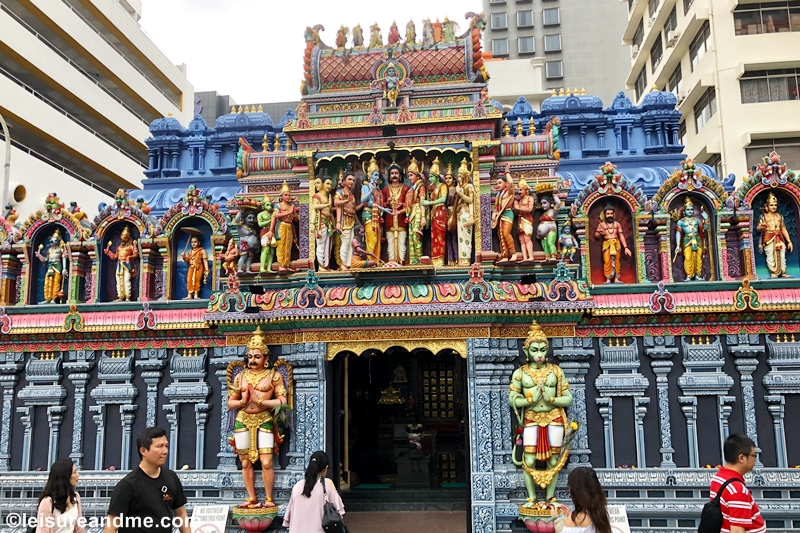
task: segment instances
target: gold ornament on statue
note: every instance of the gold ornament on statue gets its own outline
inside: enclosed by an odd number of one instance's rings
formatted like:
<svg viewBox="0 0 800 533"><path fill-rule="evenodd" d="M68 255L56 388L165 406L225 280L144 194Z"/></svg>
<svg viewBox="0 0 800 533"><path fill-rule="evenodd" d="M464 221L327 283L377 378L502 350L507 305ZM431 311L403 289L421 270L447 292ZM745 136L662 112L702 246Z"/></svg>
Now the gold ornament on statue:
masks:
<svg viewBox="0 0 800 533"><path fill-rule="evenodd" d="M264 340L263 333L259 326L253 333L247 345L249 351L251 349L256 349L261 350L264 354L269 350L265 344Z"/></svg>
<svg viewBox="0 0 800 533"><path fill-rule="evenodd" d="M531 343L536 342L548 342L548 339L541 327L540 327L536 321L532 321L528 334L523 347L527 349Z"/></svg>
<svg viewBox="0 0 800 533"><path fill-rule="evenodd" d="M419 166L419 161L415 159L417 158L412 157L407 169L407 172L410 173L419 174L420 170L418 164Z"/></svg>

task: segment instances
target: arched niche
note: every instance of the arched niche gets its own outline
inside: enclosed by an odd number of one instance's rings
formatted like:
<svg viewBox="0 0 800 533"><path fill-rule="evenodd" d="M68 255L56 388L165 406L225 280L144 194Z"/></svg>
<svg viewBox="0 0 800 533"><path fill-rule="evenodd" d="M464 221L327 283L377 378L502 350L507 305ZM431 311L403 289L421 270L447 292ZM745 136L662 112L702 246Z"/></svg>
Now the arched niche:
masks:
<svg viewBox="0 0 800 533"><path fill-rule="evenodd" d="M126 226L131 234L131 239L136 242L138 248L141 232L137 225L128 220L122 220L108 224L99 240L97 252L99 265L97 296L97 302L112 302L118 299L117 284L117 273L118 261L113 260L104 253L110 247L110 251L117 252L120 241L120 235ZM131 301L137 301L140 293L141 256L131 261L132 268L131 275Z"/></svg>
<svg viewBox="0 0 800 533"><path fill-rule="evenodd" d="M45 285L47 270L47 264L38 258L39 245L44 245L40 253L47 260L47 252L48 242L56 230L60 230L60 237L67 245L71 239L71 228L59 222L51 222L43 225L35 230L30 241L29 268L28 266L30 288L26 304L35 305L45 302ZM68 247L63 253L66 261L62 260L62 287L63 297L56 300L56 303L67 303L69 292L71 258Z"/></svg>
<svg viewBox="0 0 800 533"><path fill-rule="evenodd" d="M717 260L719 256L717 227L718 229L716 209L708 198L702 194L685 193L674 196L668 205L668 212L680 218L684 216L683 211L686 199L690 198L694 207L694 217L701 220L701 207L708 215L708 220L705 224L703 231L703 241L707 251L703 256L701 276L703 280L712 281L724 279L719 270L719 264ZM676 256L676 244L677 222L672 216L669 226L670 258L672 269L673 279L677 282L684 282L687 278L684 267L684 257L682 253Z"/></svg>
<svg viewBox="0 0 800 533"><path fill-rule="evenodd" d="M170 239L170 259L172 263L172 274L170 282L170 299L183 299L187 297L187 278L189 270L189 264L182 259L182 253L191 254L191 238L197 236L200 241L200 247L205 250L207 259L208 271L206 282L201 284L199 299L210 299L213 286L214 251L212 243L213 228L203 217L187 217L177 225Z"/></svg>
<svg viewBox="0 0 800 533"><path fill-rule="evenodd" d="M626 255L620 238L620 273L616 279L626 284L638 283L637 260L638 248L636 244L635 234L637 230L635 218L628 204L618 197L614 196L599 197L588 209L588 225L587 238L589 254L589 276L592 284L599 285L606 283L606 277L604 271L603 246L603 237L595 238L595 233L601 221L601 216L607 207L613 208L615 213L615 221L620 223L622 227L622 235L628 248L631 252L630 256ZM616 264L612 257L612 264Z"/></svg>
<svg viewBox="0 0 800 533"><path fill-rule="evenodd" d="M800 250L797 238L800 221L800 210L797 199L788 191L779 187L761 190L752 201L753 219L753 248L756 267L756 273L759 279L771 279L771 274L767 266L765 254L760 249L763 242L764 233L757 230L759 220L763 214L767 199L770 194L774 194L778 201L778 213L782 215L793 246L793 251L786 250L786 274L790 277L800 277Z"/></svg>

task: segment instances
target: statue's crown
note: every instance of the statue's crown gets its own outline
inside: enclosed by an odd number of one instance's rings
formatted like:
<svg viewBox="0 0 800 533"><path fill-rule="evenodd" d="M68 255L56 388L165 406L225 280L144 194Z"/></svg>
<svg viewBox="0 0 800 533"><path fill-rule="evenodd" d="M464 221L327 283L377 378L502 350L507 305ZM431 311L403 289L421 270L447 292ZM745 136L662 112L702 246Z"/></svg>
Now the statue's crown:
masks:
<svg viewBox="0 0 800 533"><path fill-rule="evenodd" d="M548 339L544 332L535 320L531 324L527 337L525 341L524 346L526 349L532 342L543 342L547 343Z"/></svg>
<svg viewBox="0 0 800 533"><path fill-rule="evenodd" d="M248 350L253 349L260 349L265 355L268 350L264 342L263 333L259 326L253 333L247 345Z"/></svg>

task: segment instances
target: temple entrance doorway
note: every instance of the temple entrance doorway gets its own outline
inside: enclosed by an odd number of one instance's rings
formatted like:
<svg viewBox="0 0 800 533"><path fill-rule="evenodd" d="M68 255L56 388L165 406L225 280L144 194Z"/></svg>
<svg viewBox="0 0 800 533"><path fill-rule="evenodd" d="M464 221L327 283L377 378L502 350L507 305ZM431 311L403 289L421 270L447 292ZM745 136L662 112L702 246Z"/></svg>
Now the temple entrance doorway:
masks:
<svg viewBox="0 0 800 533"><path fill-rule="evenodd" d="M469 461L466 394L466 365L457 348L408 348L393 346L384 349L348 350L339 353L334 360L335 373L342 377L334 381L341 415L337 436L341 491L347 511L465 511L467 507L467 482Z"/></svg>

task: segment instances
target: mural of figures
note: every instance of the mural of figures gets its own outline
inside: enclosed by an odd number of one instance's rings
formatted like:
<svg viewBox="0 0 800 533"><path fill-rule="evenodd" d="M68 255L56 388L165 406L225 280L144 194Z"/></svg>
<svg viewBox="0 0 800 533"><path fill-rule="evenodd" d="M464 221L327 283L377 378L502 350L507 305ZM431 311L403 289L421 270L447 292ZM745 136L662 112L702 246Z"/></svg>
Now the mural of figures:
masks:
<svg viewBox="0 0 800 533"><path fill-rule="evenodd" d="M787 277L787 251L791 253L795 249L787 225L787 217L792 228L796 233L796 222L795 213L785 204L781 205L777 197L772 191L766 194L766 201L761 208L762 213L758 219L756 229L759 234L758 243L758 251L764 258L770 278Z"/></svg>
<svg viewBox="0 0 800 533"><path fill-rule="evenodd" d="M711 227L708 212L702 203L696 206L691 196L681 197L682 207L670 211L674 223L673 244L673 274L678 269L682 269L683 277L676 276L676 280L685 281L696 281L713 279L713 275L710 271L708 257L711 240Z"/></svg>
<svg viewBox="0 0 800 533"><path fill-rule="evenodd" d="M135 235L136 229L129 225L125 224L115 239L107 241L103 253L108 257L107 268L102 269L106 272L106 284L104 288L106 295L105 301L110 301L109 295L114 294L113 302L134 301L138 299L138 259L140 255L138 241ZM112 281L115 288L111 291L109 286Z"/></svg>
<svg viewBox="0 0 800 533"><path fill-rule="evenodd" d="M38 290L32 292L40 303L64 303L66 294L64 289L64 285L69 273L68 265L69 249L62 237L63 232L62 228L56 227L51 235L47 237L45 242L39 245L35 254L43 267L39 269L40 279L44 280L42 287L43 291L40 295Z"/></svg>

